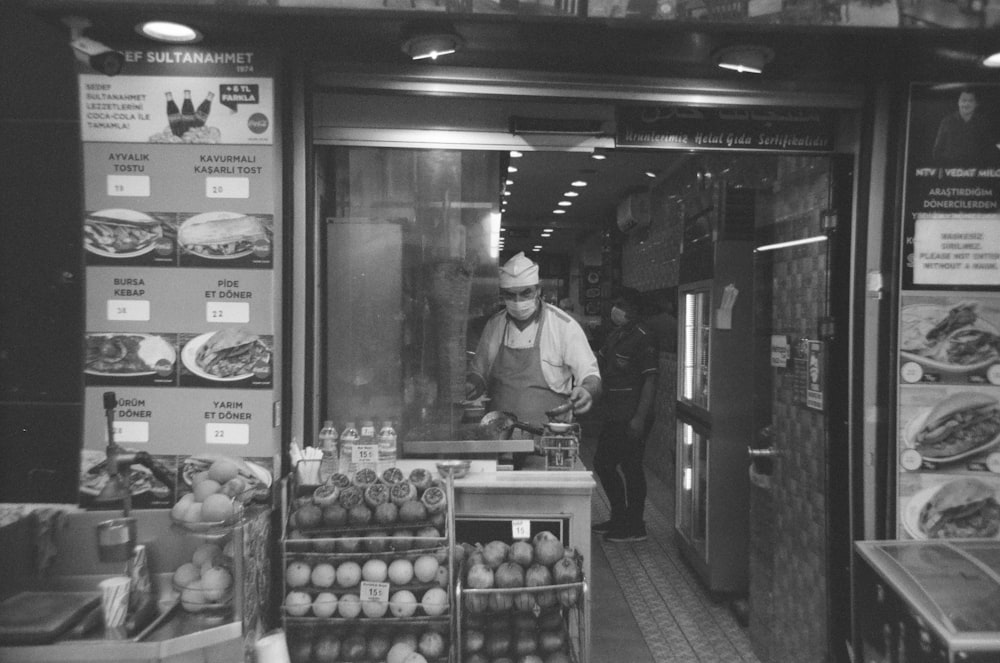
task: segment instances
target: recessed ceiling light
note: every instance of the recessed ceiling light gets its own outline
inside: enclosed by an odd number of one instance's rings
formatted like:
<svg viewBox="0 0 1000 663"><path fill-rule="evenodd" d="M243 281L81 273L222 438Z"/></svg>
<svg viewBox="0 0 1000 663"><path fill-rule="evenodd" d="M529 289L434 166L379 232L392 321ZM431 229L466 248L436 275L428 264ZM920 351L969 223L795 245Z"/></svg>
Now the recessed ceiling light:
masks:
<svg viewBox="0 0 1000 663"><path fill-rule="evenodd" d="M570 191L563 193L564 197L575 197L579 196L579 193L575 191Z"/></svg>
<svg viewBox="0 0 1000 663"><path fill-rule="evenodd" d="M542 232L547 233L552 233L554 229L550 228L544 228L542 231Z"/></svg>
<svg viewBox="0 0 1000 663"><path fill-rule="evenodd" d="M518 172L518 171L517 167L513 166L508 166L507 171L509 173L514 173Z"/></svg>
<svg viewBox="0 0 1000 663"><path fill-rule="evenodd" d="M464 46L464 39L457 33L449 22L443 21L416 21L403 27L401 50L413 60L421 60L426 59L435 60L442 56L452 54Z"/></svg>
<svg viewBox="0 0 1000 663"><path fill-rule="evenodd" d="M512 150L508 155L512 158L519 158L523 156L522 152L516 150Z"/></svg>
<svg viewBox="0 0 1000 663"><path fill-rule="evenodd" d="M587 186L587 182L583 180L577 180L573 182L572 181L571 186L576 187L585 187Z"/></svg>
<svg viewBox="0 0 1000 663"><path fill-rule="evenodd" d="M982 60L982 65L989 68L995 68L1000 67L1000 52L991 54Z"/></svg>
<svg viewBox="0 0 1000 663"><path fill-rule="evenodd" d="M202 39L202 34L189 26L179 23L167 21L147 21L136 26L137 32L153 40L170 43L195 43Z"/></svg>
<svg viewBox="0 0 1000 663"><path fill-rule="evenodd" d="M599 160L603 160L607 158L608 157L604 154L599 152L594 152L591 156L592 159Z"/></svg>
<svg viewBox="0 0 1000 663"><path fill-rule="evenodd" d="M572 201L560 201L556 204L563 207L567 207L572 205Z"/></svg>
<svg viewBox="0 0 1000 663"><path fill-rule="evenodd" d="M544 233L540 233L540 237L544 238L548 238L551 237L551 233L547 233L543 232Z"/></svg>
<svg viewBox="0 0 1000 663"><path fill-rule="evenodd" d="M655 179L659 175L658 171L654 170L648 170L644 173L647 177Z"/></svg>
<svg viewBox="0 0 1000 663"><path fill-rule="evenodd" d="M556 209L551 212L554 214L564 214L567 212L564 210L560 209Z"/></svg>
<svg viewBox="0 0 1000 663"><path fill-rule="evenodd" d="M510 191L507 190L503 191L503 196L509 196L513 193Z"/></svg>
<svg viewBox="0 0 1000 663"><path fill-rule="evenodd" d="M504 182L506 186L510 186L514 184L514 182L512 179L508 179Z"/></svg>

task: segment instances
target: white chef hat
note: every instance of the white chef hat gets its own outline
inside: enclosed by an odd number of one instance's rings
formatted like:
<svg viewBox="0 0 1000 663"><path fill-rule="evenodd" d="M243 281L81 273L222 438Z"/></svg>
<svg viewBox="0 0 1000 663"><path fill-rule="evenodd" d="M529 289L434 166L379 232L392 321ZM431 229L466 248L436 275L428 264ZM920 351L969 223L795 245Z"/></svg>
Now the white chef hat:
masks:
<svg viewBox="0 0 1000 663"><path fill-rule="evenodd" d="M525 256L523 252L519 252L499 268L499 287L506 289L535 285L539 282L538 275L539 269L537 264Z"/></svg>

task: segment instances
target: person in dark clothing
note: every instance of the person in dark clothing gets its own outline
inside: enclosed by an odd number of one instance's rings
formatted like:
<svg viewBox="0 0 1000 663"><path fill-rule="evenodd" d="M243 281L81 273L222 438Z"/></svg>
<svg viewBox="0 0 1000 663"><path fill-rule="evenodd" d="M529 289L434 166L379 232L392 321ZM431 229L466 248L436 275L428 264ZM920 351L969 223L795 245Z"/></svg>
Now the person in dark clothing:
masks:
<svg viewBox="0 0 1000 663"><path fill-rule="evenodd" d="M998 151L992 127L989 120L983 115L976 92L972 89L966 88L959 93L956 111L944 117L940 123L933 147L933 157L936 163L942 166L966 167L990 165L997 160Z"/></svg>
<svg viewBox="0 0 1000 663"><path fill-rule="evenodd" d="M643 465L646 438L653 423L653 407L658 371L658 350L654 334L638 318L640 294L634 289L623 289L613 303L611 314L613 327L598 354L604 388L604 419L594 460L594 469L611 503L611 520L593 525L593 531L603 534L606 540L614 542L641 541L647 537L643 516L647 489Z"/></svg>

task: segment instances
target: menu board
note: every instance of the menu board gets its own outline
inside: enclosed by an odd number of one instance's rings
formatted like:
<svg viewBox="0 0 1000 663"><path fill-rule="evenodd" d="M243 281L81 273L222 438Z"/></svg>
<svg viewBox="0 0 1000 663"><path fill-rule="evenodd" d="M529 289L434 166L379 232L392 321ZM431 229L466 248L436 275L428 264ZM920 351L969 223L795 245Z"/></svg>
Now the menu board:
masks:
<svg viewBox="0 0 1000 663"><path fill-rule="evenodd" d="M276 448L277 293L275 275L280 238L280 162L276 135L274 54L257 50L156 46L120 49L126 60L120 76L109 77L81 65L78 74L85 196L83 226L86 271L85 384L85 455L106 449L108 413L103 410L103 393L114 391L118 402L110 416L116 443L159 456L166 466L181 466L180 454L273 458Z"/></svg>
<svg viewBox="0 0 1000 663"><path fill-rule="evenodd" d="M1000 210L1000 86L949 84L911 86L906 166L898 342L897 481L897 537L905 539L960 538L1000 538Z"/></svg>

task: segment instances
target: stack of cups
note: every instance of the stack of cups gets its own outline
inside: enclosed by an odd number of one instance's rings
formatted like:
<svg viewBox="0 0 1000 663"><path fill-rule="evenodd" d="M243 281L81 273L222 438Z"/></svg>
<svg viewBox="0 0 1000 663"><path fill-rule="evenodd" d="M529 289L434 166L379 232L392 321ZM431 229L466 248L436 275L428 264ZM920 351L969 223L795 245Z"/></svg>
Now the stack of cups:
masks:
<svg viewBox="0 0 1000 663"><path fill-rule="evenodd" d="M124 626L128 612L129 600L130 578L126 576L115 576L104 580L99 583L102 594L102 610L106 628L112 628Z"/></svg>

